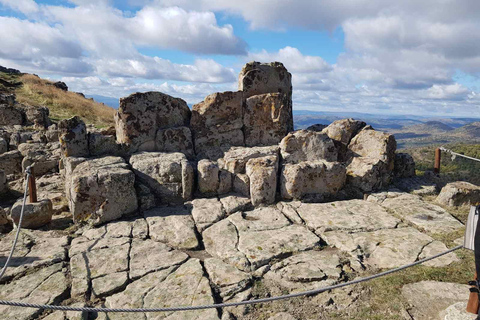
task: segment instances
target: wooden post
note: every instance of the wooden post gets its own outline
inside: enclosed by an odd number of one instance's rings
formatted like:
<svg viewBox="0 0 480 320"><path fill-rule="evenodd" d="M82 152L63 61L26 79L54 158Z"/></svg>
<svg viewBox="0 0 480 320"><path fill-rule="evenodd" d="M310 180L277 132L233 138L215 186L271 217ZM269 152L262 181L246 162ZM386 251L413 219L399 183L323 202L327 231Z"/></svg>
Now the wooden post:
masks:
<svg viewBox="0 0 480 320"><path fill-rule="evenodd" d="M34 169L35 168L31 167L31 174L28 179L29 197L30 203L33 203L37 202L37 192L35 178L34 173Z"/></svg>
<svg viewBox="0 0 480 320"><path fill-rule="evenodd" d="M440 173L441 159L441 152L440 148L437 148L435 151L435 160L434 169L434 173L438 174Z"/></svg>

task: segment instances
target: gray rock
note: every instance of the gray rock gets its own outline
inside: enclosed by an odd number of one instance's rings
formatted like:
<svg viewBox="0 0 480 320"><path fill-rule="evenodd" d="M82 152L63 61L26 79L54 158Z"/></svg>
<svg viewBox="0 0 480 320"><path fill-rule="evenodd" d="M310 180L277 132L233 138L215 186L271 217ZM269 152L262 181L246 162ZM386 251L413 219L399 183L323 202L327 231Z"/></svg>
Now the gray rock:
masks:
<svg viewBox="0 0 480 320"><path fill-rule="evenodd" d="M152 239L166 244L177 249L195 249L200 245L195 232L195 224L188 210L182 206L176 207L158 207L145 212L144 215L149 226L149 234Z"/></svg>
<svg viewBox="0 0 480 320"><path fill-rule="evenodd" d="M2 154L8 151L8 143L6 139L0 137L0 154Z"/></svg>
<svg viewBox="0 0 480 320"><path fill-rule="evenodd" d="M366 122L351 119L347 119L337 120L333 122L322 131L324 133L328 135L333 141L338 151L338 161L342 162L347 160L347 155L348 145L354 136L355 136L366 126Z"/></svg>
<svg viewBox="0 0 480 320"><path fill-rule="evenodd" d="M249 159L246 165L246 173L249 179L249 185L251 201L254 206L257 206L261 204L271 204L275 202L275 198L277 186L277 180L279 160L277 156L270 156L266 157L256 158Z"/></svg>
<svg viewBox="0 0 480 320"><path fill-rule="evenodd" d="M192 201L192 216L195 222L198 231L201 232L216 222L224 218L225 214L222 204L217 198L200 198Z"/></svg>
<svg viewBox="0 0 480 320"><path fill-rule="evenodd" d="M480 187L465 181L458 181L456 182L452 182L445 185L436 199L436 202L448 206L466 206L477 205L480 201Z"/></svg>
<svg viewBox="0 0 480 320"><path fill-rule="evenodd" d="M252 209L252 204L249 198L241 195L239 194L229 194L221 197L220 196L220 200L222 204L226 214L229 215L239 211L247 211Z"/></svg>
<svg viewBox="0 0 480 320"><path fill-rule="evenodd" d="M416 261L424 246L434 241L431 237L412 228L384 229L371 232L360 232L348 234L343 231L336 231L324 232L321 237L326 241L328 245L335 247L347 253L364 265L368 267L379 269L389 269L398 267Z"/></svg>
<svg viewBox="0 0 480 320"><path fill-rule="evenodd" d="M409 312L414 319L418 319L433 320L440 319L440 315L442 311L454 303L468 301L469 293L469 286L461 284L444 282L428 281L423 281L404 285L401 293L411 306Z"/></svg>
<svg viewBox="0 0 480 320"><path fill-rule="evenodd" d="M472 320L476 319L477 315L466 312L467 304L466 300L463 302L458 302L453 304L440 313L441 317L441 319L446 320Z"/></svg>
<svg viewBox="0 0 480 320"><path fill-rule="evenodd" d="M56 305L68 296L68 284L66 276L62 271L62 264L56 264L27 275L10 283L6 284L0 286L0 299L5 300L12 300L27 303L50 304ZM0 311L4 319L26 320L38 318L42 310L31 308L20 308L12 306L0 306Z"/></svg>
<svg viewBox="0 0 480 320"><path fill-rule="evenodd" d="M273 316L267 319L270 320L295 320L297 319L288 313L284 312L279 312L281 313L277 313Z"/></svg>
<svg viewBox="0 0 480 320"><path fill-rule="evenodd" d="M343 188L346 180L346 171L344 165L337 162L315 161L306 161L296 164L285 164L282 169L280 180L281 195L283 199L299 199L308 198L317 201L322 201L326 198L334 196Z"/></svg>
<svg viewBox="0 0 480 320"><path fill-rule="evenodd" d="M198 188L199 192L205 195L216 195L219 188L219 168L217 163L208 159L204 159L199 161L197 166L198 178Z"/></svg>
<svg viewBox="0 0 480 320"><path fill-rule="evenodd" d="M7 182L6 175L4 170L0 170L0 194L2 194L8 191L8 187Z"/></svg>
<svg viewBox="0 0 480 320"><path fill-rule="evenodd" d="M47 127L51 125L51 122L49 118L49 110L47 107L37 106L24 106L23 108L25 112L26 120L27 124L31 124L35 127L33 128L40 129L38 130L49 128Z"/></svg>
<svg viewBox="0 0 480 320"><path fill-rule="evenodd" d="M421 259L427 258L448 250L445 244L441 242L436 240L424 247L421 253L418 258ZM460 261L454 252L449 254L448 254L426 262L422 265L433 267L444 267L449 265L454 262Z"/></svg>
<svg viewBox="0 0 480 320"><path fill-rule="evenodd" d="M396 178L403 178L414 177L415 175L415 162L413 158L410 154L404 153L396 153L395 155L394 166L394 174Z"/></svg>
<svg viewBox="0 0 480 320"><path fill-rule="evenodd" d="M23 158L21 152L17 150L13 150L2 154L0 154L0 170L4 171L6 176L14 174L20 174L22 171L22 162Z"/></svg>
<svg viewBox="0 0 480 320"><path fill-rule="evenodd" d="M219 174L219 183L217 191L218 195L222 195L231 192L233 184L233 177L231 173L223 169L220 169Z"/></svg>
<svg viewBox="0 0 480 320"><path fill-rule="evenodd" d="M22 223L21 227L27 229L33 229L41 227L50 223L52 219L53 211L52 203L50 199L46 199L39 202L31 203L26 203L24 210ZM18 225L23 205L23 198L14 204L11 210L11 217L16 227L18 227Z"/></svg>
<svg viewBox="0 0 480 320"><path fill-rule="evenodd" d="M195 155L193 148L193 144L191 130L187 127L179 127L173 128L161 129L157 131L155 142L156 142L156 150L162 152L180 152L184 154L189 159L194 159Z"/></svg>
<svg viewBox="0 0 480 320"><path fill-rule="evenodd" d="M371 158L380 160L386 164L386 172L391 173L394 169L394 165L396 146L395 136L383 132L372 130L362 130L352 139L348 146L350 155L356 157L360 156L361 157Z"/></svg>
<svg viewBox="0 0 480 320"><path fill-rule="evenodd" d="M19 145L18 149L21 153L23 157L22 164L22 171L25 171L27 167L32 166L34 167L35 176L42 176L48 173L58 172L59 162L61 155L60 145L57 141L56 143L50 143L46 144L40 143L24 143Z"/></svg>
<svg viewBox="0 0 480 320"><path fill-rule="evenodd" d="M423 201L419 196L407 194L394 198L387 198L382 204L382 206L393 212L403 219L418 227L423 229L433 234L443 234L457 231L463 229L463 224L461 223L445 210L439 206Z"/></svg>
<svg viewBox="0 0 480 320"><path fill-rule="evenodd" d="M89 145L89 151L90 155L95 157L102 156L123 156L127 154L127 147L123 145L116 142L115 136L111 135L105 135L98 133L89 133L88 136L89 142L88 147Z"/></svg>
<svg viewBox="0 0 480 320"><path fill-rule="evenodd" d="M137 197L139 205L139 210L141 211L145 211L155 207L156 203L155 197L154 195L148 187L142 183L138 181L136 181L135 186L137 194Z"/></svg>
<svg viewBox="0 0 480 320"><path fill-rule="evenodd" d="M436 184L431 181L425 177L412 177L408 178L402 178L394 180L394 185L399 189L405 192L411 193L416 195L420 195L424 196L429 195L437 195L438 193Z"/></svg>
<svg viewBox="0 0 480 320"><path fill-rule="evenodd" d="M280 143L280 148L283 164L287 163L294 164L305 161L316 161L323 160L331 162L333 161L337 161L338 155L337 150L333 142L326 134L314 131L298 130L287 135Z"/></svg>
<svg viewBox="0 0 480 320"><path fill-rule="evenodd" d="M296 208L296 212L311 230L315 230L316 234L320 236L325 232L330 231L342 231L350 233L355 232L374 231L382 229L394 229L401 221L391 215L380 205L366 201L360 200L350 200L348 201L339 201L327 203L302 203Z"/></svg>
<svg viewBox="0 0 480 320"><path fill-rule="evenodd" d="M89 155L87 130L85 123L77 116L69 119L63 120L59 122L58 126L61 133L59 139L61 147L62 152L65 157L83 157Z"/></svg>
<svg viewBox="0 0 480 320"><path fill-rule="evenodd" d="M293 131L293 126L292 103L291 96L286 93L266 93L249 97L246 101L243 119L245 139L245 145L250 147L255 146L265 146L277 144L286 136L288 132Z"/></svg>
<svg viewBox="0 0 480 320"><path fill-rule="evenodd" d="M312 125L306 128L306 130L320 132L324 130L322 129L324 129L329 125L319 124L316 124Z"/></svg>
<svg viewBox="0 0 480 320"><path fill-rule="evenodd" d="M163 203L180 203L185 201L191 199L194 185L194 171L192 165L189 163L184 154L180 153L163 153L155 152L147 153L145 152L132 155L130 159L130 163L138 180L149 187L155 195Z"/></svg>
<svg viewBox="0 0 480 320"><path fill-rule="evenodd" d="M291 74L287 70L281 62L262 63L253 61L244 65L239 75L238 86L239 90L244 92L246 98L256 95L275 92L283 93L290 97L292 96Z"/></svg>
<svg viewBox="0 0 480 320"><path fill-rule="evenodd" d="M69 205L75 221L89 220L97 224L117 219L126 214L132 213L137 210L138 206L136 194L134 186L135 180L135 176L121 157L106 157L86 161L78 164L70 175L66 177L67 199L69 199Z"/></svg>
<svg viewBox="0 0 480 320"><path fill-rule="evenodd" d="M166 245L157 241L149 240L142 241L138 239L133 239L130 254L130 269L129 276L133 279L137 279L144 276L149 273L167 269L173 266L177 266L185 262L189 258L187 254L177 250L174 250Z"/></svg>
<svg viewBox="0 0 480 320"><path fill-rule="evenodd" d="M187 126L190 120L191 113L185 101L179 98L175 98L159 92L148 92L144 93L134 93L127 97L120 99L120 105L118 111L115 115L115 126L117 134L117 141L131 146L131 151L156 151L156 142L157 130Z"/></svg>
<svg viewBox="0 0 480 320"><path fill-rule="evenodd" d="M252 283L252 277L247 273L243 272L219 259L210 258L205 260L204 264L206 272L207 272L210 280L214 287L224 299L244 290Z"/></svg>
<svg viewBox="0 0 480 320"><path fill-rule="evenodd" d="M311 290L326 286L332 285L338 282L341 278L342 270L339 256L335 251L329 250L324 250L320 251L308 251L297 254L274 264L266 274L264 279L271 279L284 288L288 289L290 293Z"/></svg>
<svg viewBox="0 0 480 320"><path fill-rule="evenodd" d="M62 236L54 231L46 231L22 229L16 248L14 256L5 275L5 279L20 276L42 267L65 261L67 257L66 252L66 248L69 242L67 236ZM0 262L3 266L11 248L16 231L12 231L4 237L0 243Z"/></svg>
<svg viewBox="0 0 480 320"><path fill-rule="evenodd" d="M190 124L194 140L195 150L198 158L209 158L213 160L221 157L226 150L233 146L244 146L244 138L242 129L243 125L243 93L239 91L235 92L215 93L207 96L204 101L194 105L192 111L192 116Z"/></svg>
<svg viewBox="0 0 480 320"><path fill-rule="evenodd" d="M234 175L233 182L233 191L241 195L248 197L250 197L250 183L249 176L246 174L241 174L239 173Z"/></svg>
<svg viewBox="0 0 480 320"><path fill-rule="evenodd" d="M240 173L242 174L246 173L246 165L249 159L271 156L278 156L279 150L278 146L269 146L265 147L254 147L248 148L236 147L232 148L226 152L223 161L223 168L234 174Z"/></svg>
<svg viewBox="0 0 480 320"><path fill-rule="evenodd" d="M375 158L361 157L354 157L347 167L347 173L346 182L351 188L355 188L363 193L367 193L381 189L387 186L391 180L391 176L388 172L387 164L381 160Z"/></svg>

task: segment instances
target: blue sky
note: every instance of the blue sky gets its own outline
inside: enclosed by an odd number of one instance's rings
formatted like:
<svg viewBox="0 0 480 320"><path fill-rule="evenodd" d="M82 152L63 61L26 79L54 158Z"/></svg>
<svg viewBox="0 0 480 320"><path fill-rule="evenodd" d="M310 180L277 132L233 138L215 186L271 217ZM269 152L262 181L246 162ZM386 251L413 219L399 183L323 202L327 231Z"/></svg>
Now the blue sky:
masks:
<svg viewBox="0 0 480 320"><path fill-rule="evenodd" d="M79 0L64 1L0 0L0 64L38 74L43 77L65 81L73 91L119 98L134 92L156 90L185 99L190 105L203 100L206 95L219 91L237 90L236 80L242 65L251 60L283 62L293 76L294 108L321 111L357 111L375 113L464 116L480 116L480 2L475 0L456 1L448 0L401 1L371 0L340 1L332 0L245 0L241 1L217 0L143 0L139 1Z"/></svg>

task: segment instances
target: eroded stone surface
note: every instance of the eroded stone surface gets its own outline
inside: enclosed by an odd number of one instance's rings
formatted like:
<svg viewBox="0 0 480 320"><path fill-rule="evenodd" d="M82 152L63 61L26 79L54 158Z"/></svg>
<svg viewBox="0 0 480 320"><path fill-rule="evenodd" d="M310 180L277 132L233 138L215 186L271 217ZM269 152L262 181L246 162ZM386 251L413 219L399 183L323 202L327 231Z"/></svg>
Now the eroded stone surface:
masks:
<svg viewBox="0 0 480 320"><path fill-rule="evenodd" d="M389 198L382 202L382 206L389 210L391 210L401 218L431 233L447 233L456 231L464 227L463 225L444 209L436 205L423 201L419 196L407 194L394 198Z"/></svg>
<svg viewBox="0 0 480 320"><path fill-rule="evenodd" d="M323 160L332 162L333 161L337 161L338 155L337 150L332 139L331 139L324 133L306 130L299 130L288 134L281 142L280 147L283 163L298 163L304 161L314 161Z"/></svg>
<svg viewBox="0 0 480 320"><path fill-rule="evenodd" d="M182 206L178 206L176 207L158 207L145 212L144 215L149 227L149 232L150 236L153 240L165 243L175 248L182 249L195 249L200 245L196 235L194 221L188 210Z"/></svg>
<svg viewBox="0 0 480 320"><path fill-rule="evenodd" d="M216 288L222 298L230 297L235 294L246 289L247 286L251 284L252 278L249 274L241 271L231 265L226 263L219 259L214 258L210 258L205 260L204 265L207 272L210 280Z"/></svg>
<svg viewBox="0 0 480 320"><path fill-rule="evenodd" d="M420 282L404 285L402 289L402 294L411 306L411 309L407 310L413 319L435 320L440 319L440 313L445 309L454 303L468 301L469 293L469 286L460 284L444 282L428 281L422 281Z"/></svg>
<svg viewBox="0 0 480 320"><path fill-rule="evenodd" d="M440 193L436 199L437 202L444 205L453 206L460 206L467 205L465 206L475 205L480 202L480 187L468 182L462 181L455 182L449 183L443 187Z"/></svg>
<svg viewBox="0 0 480 320"><path fill-rule="evenodd" d="M365 266L374 268L387 269L398 267L416 261L425 246L434 241L431 237L411 227L403 228L381 230L370 232L361 232L349 234L341 231L324 232L321 237L330 245L348 253L355 258Z"/></svg>
<svg viewBox="0 0 480 320"><path fill-rule="evenodd" d="M395 228L401 221L391 215L381 206L377 204L362 200L351 200L347 201L339 201L321 204L311 203L303 203L295 210L309 228L313 229L317 234L321 236L323 232L340 230L347 233L365 231L373 231L382 229Z"/></svg>
<svg viewBox="0 0 480 320"><path fill-rule="evenodd" d="M201 232L210 226L224 217L225 213L221 202L216 198L200 198L192 201L192 216L199 232Z"/></svg>
<svg viewBox="0 0 480 320"><path fill-rule="evenodd" d="M239 89L244 92L246 98L255 95L276 92L285 93L291 97L292 93L291 75L281 62L263 63L253 61L244 65L239 75L238 85Z"/></svg>
<svg viewBox="0 0 480 320"><path fill-rule="evenodd" d="M436 240L425 246L419 256L419 259L422 259L430 257L443 252L447 251L448 249L445 244L441 242ZM454 262L459 261L459 259L454 252L429 261L422 264L426 266L437 267L442 267L447 266Z"/></svg>
<svg viewBox="0 0 480 320"><path fill-rule="evenodd" d="M229 194L220 197L220 200L227 215L229 215L238 211L247 211L252 209L252 205L250 199L247 197L238 194Z"/></svg>
<svg viewBox="0 0 480 320"><path fill-rule="evenodd" d="M299 253L272 265L270 271L265 274L265 279L269 279L274 281L291 292L296 292L315 289L324 286L332 285L340 280L342 270L341 267L340 259L336 252L332 250L325 250L321 251L310 251Z"/></svg>

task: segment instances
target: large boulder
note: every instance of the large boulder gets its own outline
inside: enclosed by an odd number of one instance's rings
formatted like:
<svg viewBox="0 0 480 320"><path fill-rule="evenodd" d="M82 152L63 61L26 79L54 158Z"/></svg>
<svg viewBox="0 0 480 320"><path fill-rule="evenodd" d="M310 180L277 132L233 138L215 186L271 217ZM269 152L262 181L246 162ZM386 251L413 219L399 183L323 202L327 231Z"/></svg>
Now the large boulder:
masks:
<svg viewBox="0 0 480 320"><path fill-rule="evenodd" d="M317 161L321 160L332 161L337 161L337 150L332 140L324 133L306 130L298 130L287 135L280 143L280 149L283 161L283 163L298 163L304 161Z"/></svg>
<svg viewBox="0 0 480 320"><path fill-rule="evenodd" d="M387 166L388 171L392 172L394 168L395 153L397 145L394 136L383 132L372 130L361 130L351 141L348 146L350 155L354 157L364 157L378 159L384 162Z"/></svg>
<svg viewBox="0 0 480 320"><path fill-rule="evenodd" d="M124 144L117 143L115 135L106 135L99 133L92 133L94 132L88 134L88 140L89 154L94 157L103 156L123 156L128 153L127 146L123 145Z"/></svg>
<svg viewBox="0 0 480 320"><path fill-rule="evenodd" d="M217 194L217 192L219 185L219 168L217 163L208 159L204 159L199 161L197 166L198 178L198 191L205 195L213 195Z"/></svg>
<svg viewBox="0 0 480 320"><path fill-rule="evenodd" d="M187 127L179 127L173 128L161 129L157 131L156 138L156 150L160 152L180 152L185 154L188 159L193 159L195 155L193 148L193 144L191 130Z"/></svg>
<svg viewBox="0 0 480 320"><path fill-rule="evenodd" d="M292 93L291 75L281 62L262 63L253 61L246 64L242 69L239 75L238 85L239 89L245 93L245 98L260 94L277 92L286 94L287 96L291 97Z"/></svg>
<svg viewBox="0 0 480 320"><path fill-rule="evenodd" d="M215 93L207 96L204 101L194 105L192 110L191 127L193 135L197 157L202 158L218 159L222 156L224 151L228 150L232 146L244 146L244 137L242 129L243 125L243 94L241 91L235 92L229 92Z"/></svg>
<svg viewBox="0 0 480 320"><path fill-rule="evenodd" d="M268 93L249 97L246 101L244 116L244 123L245 145L250 146L272 145L277 144L285 137L288 132L293 131L292 101L290 96L284 93Z"/></svg>
<svg viewBox="0 0 480 320"><path fill-rule="evenodd" d="M185 201L191 199L194 185L194 171L193 167L189 162L184 154L180 153L168 153L152 152L150 153L140 153L132 155L130 159L130 163L138 180L150 188L156 197L163 203L180 203Z"/></svg>
<svg viewBox="0 0 480 320"><path fill-rule="evenodd" d="M394 166L394 174L396 178L405 178L414 177L415 175L415 162L413 158L410 154L404 153L396 153L395 155Z"/></svg>
<svg viewBox="0 0 480 320"><path fill-rule="evenodd" d="M480 202L480 187L468 182L462 181L459 181L450 183L444 186L436 199L438 203L449 206L476 205Z"/></svg>
<svg viewBox="0 0 480 320"><path fill-rule="evenodd" d="M32 203L26 203L24 211L22 223L21 227L27 229L33 229L41 227L49 223L52 219L53 212L53 208L51 200L47 199L38 202ZM11 217L16 227L18 227L20 217L23 204L23 199L19 199L14 205L11 210Z"/></svg>
<svg viewBox="0 0 480 320"><path fill-rule="evenodd" d="M26 117L24 112L23 110L12 105L8 105L4 104L0 106L0 126L24 125Z"/></svg>
<svg viewBox="0 0 480 320"><path fill-rule="evenodd" d="M156 138L157 130L184 126L188 126L190 120L191 112L184 100L167 95L160 92L148 92L144 93L134 93L127 97L120 99L120 105L115 117L115 125L118 142L130 145L133 151L156 151Z"/></svg>
<svg viewBox="0 0 480 320"><path fill-rule="evenodd" d="M281 194L283 199L306 199L314 201L323 201L336 195L338 191L342 189L345 184L346 178L346 170L344 165L338 162L329 162L328 161L304 161L297 164L285 164L282 169L281 176Z"/></svg>
<svg viewBox="0 0 480 320"><path fill-rule="evenodd" d="M56 143L50 143L46 144L40 143L25 143L19 145L18 149L21 153L23 157L22 164L22 170L24 171L29 166L34 165L34 174L37 176L41 176L47 173L52 172L58 172L59 160L61 156L60 145L57 141Z"/></svg>
<svg viewBox="0 0 480 320"><path fill-rule="evenodd" d="M353 188L365 193L381 189L390 183L391 177L388 173L387 165L382 161L376 158L360 157L354 157L347 167L347 183L350 188Z"/></svg>
<svg viewBox="0 0 480 320"><path fill-rule="evenodd" d="M61 133L59 139L61 147L62 152L65 157L81 157L89 155L88 142L87 131L85 123L81 119L80 117L76 116L69 119L61 120L58 125Z"/></svg>
<svg viewBox="0 0 480 320"><path fill-rule="evenodd" d="M339 153L338 157L338 161L346 161L347 148L352 138L357 134L366 126L366 122L356 120L349 118L351 119L344 119L335 121L325 128L322 132L328 135L334 142L337 149Z"/></svg>
<svg viewBox="0 0 480 320"><path fill-rule="evenodd" d="M265 147L250 147L252 148L236 147L232 148L226 152L222 160L224 168L230 172L234 174L246 172L246 165L249 159L264 157L269 156L278 156L279 149L278 146L269 146Z"/></svg>
<svg viewBox="0 0 480 320"><path fill-rule="evenodd" d="M123 159L119 157L105 157L103 158L94 159L84 161L76 165L72 172L66 176L67 197L69 201L70 210L73 215L74 221L91 220L96 224L102 223L120 218L122 216L136 211L138 206L136 194L134 186L135 180L135 175L130 169Z"/></svg>
<svg viewBox="0 0 480 320"><path fill-rule="evenodd" d="M23 157L20 151L17 150L13 150L2 154L0 154L0 170L3 170L7 176L13 174L18 174L22 172L22 161Z"/></svg>

